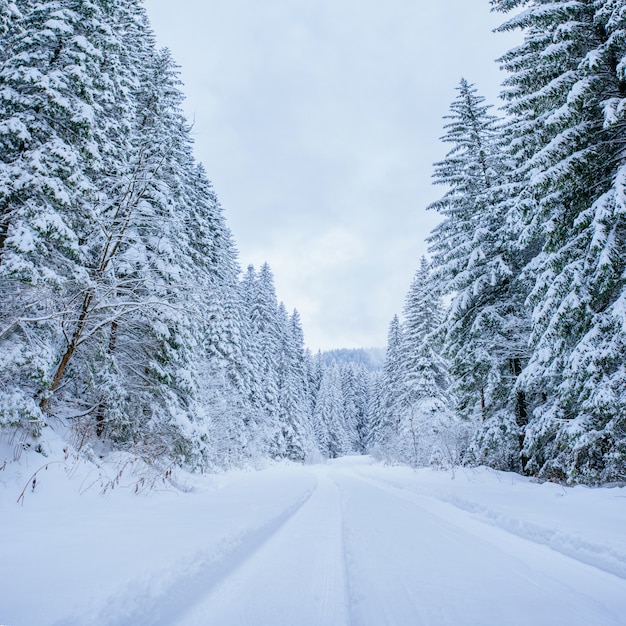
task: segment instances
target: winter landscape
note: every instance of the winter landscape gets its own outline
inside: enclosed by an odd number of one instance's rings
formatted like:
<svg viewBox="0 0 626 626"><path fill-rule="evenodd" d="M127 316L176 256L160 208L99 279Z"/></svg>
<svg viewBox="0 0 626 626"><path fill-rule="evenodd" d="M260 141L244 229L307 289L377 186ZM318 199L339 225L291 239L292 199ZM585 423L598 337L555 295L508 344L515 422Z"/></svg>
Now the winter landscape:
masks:
<svg viewBox="0 0 626 626"><path fill-rule="evenodd" d="M502 55L502 100L492 105L463 77L442 123L447 156L434 164L433 182L441 187L441 198L425 207L441 218L427 237L428 254L418 262L400 314L390 319L387 347L309 351L300 315L280 302L270 265L241 267L235 238L205 169L196 159L175 59L157 44L141 0L0 0L0 625L105 624L366 624L379 625L626 624L626 151L626 0L490 0L504 31L518 31L521 44Z"/></svg>

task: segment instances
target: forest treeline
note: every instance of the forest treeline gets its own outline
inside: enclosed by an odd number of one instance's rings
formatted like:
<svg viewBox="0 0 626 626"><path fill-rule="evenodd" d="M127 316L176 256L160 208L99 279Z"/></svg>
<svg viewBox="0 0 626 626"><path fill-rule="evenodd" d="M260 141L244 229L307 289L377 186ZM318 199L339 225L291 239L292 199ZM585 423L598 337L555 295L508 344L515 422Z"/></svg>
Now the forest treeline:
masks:
<svg viewBox="0 0 626 626"><path fill-rule="evenodd" d="M523 42L500 59L504 71L502 117L497 117L472 85L462 79L448 115L443 140L450 148L444 160L435 164L434 181L447 187L443 197L429 207L444 218L429 236L430 262L423 260L407 297L404 322L392 321L383 389L385 411L378 416L381 444L390 454L423 462L426 450L410 444L412 433L443 432L462 461L524 472L544 479L592 483L626 480L626 2L619 0L490 0L494 10L512 14L499 30L521 30Z"/></svg>
<svg viewBox="0 0 626 626"><path fill-rule="evenodd" d="M363 450L364 423L371 368L366 357L359 364L339 354L330 362L306 352L299 316L278 302L269 266L241 272L233 239L206 173L193 158L189 127L181 111L182 97L177 69L168 51L158 49L140 0L0 0L0 97L2 104L0 130L0 434L45 452L45 428L51 425L82 450L103 455L110 450L126 450L153 462L176 463L199 470L237 466L263 457L314 460Z"/></svg>
<svg viewBox="0 0 626 626"><path fill-rule="evenodd" d="M429 236L430 260L423 259L407 296L402 318L391 321L385 366L377 368L371 353L345 351L313 356L306 349L299 316L278 302L270 267L240 269L234 240L207 175L195 160L176 66L167 50L157 49L141 0L0 0L0 435L45 448L45 429L52 426L79 448L103 453L115 449L200 470L237 466L262 457L310 461L361 451L413 465L485 464L556 480L591 483L626 480L626 224L624 135L626 114L626 0L492 0L493 9L509 15L501 30L521 30L524 42L503 56L502 116L497 116L469 82L462 80L446 120L444 140L451 150L435 167L434 182L446 187L442 198L431 206L443 219Z"/></svg>

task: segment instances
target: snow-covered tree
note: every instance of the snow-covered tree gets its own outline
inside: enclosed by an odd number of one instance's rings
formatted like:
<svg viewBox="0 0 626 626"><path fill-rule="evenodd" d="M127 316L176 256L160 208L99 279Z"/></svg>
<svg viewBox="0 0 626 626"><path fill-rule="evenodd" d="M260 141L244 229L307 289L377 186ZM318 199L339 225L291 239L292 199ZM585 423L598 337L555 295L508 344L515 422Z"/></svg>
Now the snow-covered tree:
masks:
<svg viewBox="0 0 626 626"><path fill-rule="evenodd" d="M216 459L213 426L229 424L240 450L247 445L244 435L251 397L245 347L235 251L219 205L203 170L192 158L189 130L180 109L182 99L176 67L167 51L157 51L142 5L136 0L115 0L107 3L70 0L34 3L18 1L1 5L4 30L0 75L2 106L0 145L0 275L4 299L0 310L0 346L5 357L0 371L1 423L40 429L46 415L70 415L74 423L86 421L100 438L156 456L163 455L193 465Z"/></svg>
<svg viewBox="0 0 626 626"><path fill-rule="evenodd" d="M476 423L475 453L479 460L506 469L520 467L520 430L528 419L524 393L518 393L516 382L526 358L525 352L529 322L523 303L526 295L519 268L525 253L516 245L515 226L506 221L507 157L503 149L498 121L471 84L463 79L458 88L458 96L452 103L443 141L453 146L443 161L435 165L434 183L448 185L448 190L442 198L428 207L442 214L444 219L433 231L429 239L433 258L433 274L441 295L452 299L441 327L444 355L450 360L450 372L459 415Z"/></svg>
<svg viewBox="0 0 626 626"><path fill-rule="evenodd" d="M543 244L526 271L535 283L529 300L534 310L530 360L521 377L524 389L537 403L524 443L529 470L542 476L575 481L622 479L626 474L626 447L624 431L625 345L624 269L625 231L623 189L625 161L623 147L626 47L624 33L626 9L622 0L598 0L593 2L493 0L496 10L522 9L501 28L522 30L524 42L501 59L509 73L503 94L513 121L510 132L517 156L515 180L520 181L511 213L523 223L522 240L536 240Z"/></svg>
<svg viewBox="0 0 626 626"><path fill-rule="evenodd" d="M353 367L340 367L341 389L343 401L343 422L349 444L350 450L356 450L358 447L358 416L357 401L355 385L355 375Z"/></svg>
<svg viewBox="0 0 626 626"><path fill-rule="evenodd" d="M273 276L269 266L266 262L257 273L250 265L243 280L245 319L248 326L249 340L248 353L256 379L256 385L259 395L254 402L259 407L262 422L261 426L268 449L273 457L282 458L285 453L285 443L279 423L279 378L280 358L282 338L286 330L281 323Z"/></svg>
<svg viewBox="0 0 626 626"><path fill-rule="evenodd" d="M427 261L423 256L405 300L403 330L400 363L402 384L398 407L399 415L397 448L401 458L414 465L426 465L437 456L437 461L443 461L444 455L453 456L449 461L458 462L460 453L446 449L440 436L444 430L451 430L453 404L450 394L451 384L447 373L448 365L440 353L436 337L443 315L442 306L430 277L430 269Z"/></svg>
<svg viewBox="0 0 626 626"><path fill-rule="evenodd" d="M311 416L308 392L308 383L304 347L304 340L298 312L294 311L291 317L287 315L284 305L281 303L279 310L282 332L278 374L279 378L278 421L284 448L284 456L295 461L302 461L314 455L315 445L311 422Z"/></svg>
<svg viewBox="0 0 626 626"><path fill-rule="evenodd" d="M324 368L320 386L313 415L314 427L321 453L328 458L336 458L347 454L351 452L350 438L346 428L344 416L344 401L341 382L341 371L338 364L334 363Z"/></svg>
<svg viewBox="0 0 626 626"><path fill-rule="evenodd" d="M3 343L9 358L3 362L2 383L15 400L21 394L18 412L35 402L39 407L24 414L30 424L42 423L48 394L59 385L67 364L77 348L72 338L85 322L81 312L92 281L89 270L94 261L91 244L98 220L98 186L103 170L103 95L108 82L102 68L104 52L112 43L106 15L96 3L58 2L18 2L5 5L11 9L12 19L3 41L0 75L2 110L0 143L0 275L7 291L17 304L4 319Z"/></svg>
<svg viewBox="0 0 626 626"><path fill-rule="evenodd" d="M395 315L389 325L387 340L386 355L383 370L379 377L378 384L374 383L375 392L372 401L370 424L370 433L368 437L368 450L374 453L389 456L389 447L391 442L396 440L397 430L400 417L400 405L403 394L402 365L402 355L403 333L399 318Z"/></svg>

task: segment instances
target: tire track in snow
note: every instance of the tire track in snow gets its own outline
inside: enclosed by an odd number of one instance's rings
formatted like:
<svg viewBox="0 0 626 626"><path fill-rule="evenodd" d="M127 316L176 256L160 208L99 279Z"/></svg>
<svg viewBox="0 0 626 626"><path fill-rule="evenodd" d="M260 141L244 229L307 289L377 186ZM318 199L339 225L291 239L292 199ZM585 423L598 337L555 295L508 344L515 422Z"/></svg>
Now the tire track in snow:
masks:
<svg viewBox="0 0 626 626"><path fill-rule="evenodd" d="M333 484L338 496L340 516L340 525L341 529L340 544L341 555L344 575L344 591L346 599L347 613L347 619L346 626L354 626L353 617L356 602L355 595L351 583L351 571L353 568L353 563L352 554L348 547L347 537L350 531L346 524L345 508L346 504L346 497L336 480L332 475L332 469L328 475Z"/></svg>
<svg viewBox="0 0 626 626"><path fill-rule="evenodd" d="M400 572L395 571L398 564L391 551L383 556L374 554L382 543L383 534L387 531L386 524L380 523L380 519L372 524L372 516L383 514L380 498L368 499L367 505L359 497L352 485L360 483L352 470L337 465L333 478L340 494L342 513L342 528L344 560L346 571L346 584L349 601L351 626L398 626L402 625L421 626L425 623L421 620L416 603L412 602L410 595L404 587ZM360 508L360 515L353 514L356 508Z"/></svg>
<svg viewBox="0 0 626 626"><path fill-rule="evenodd" d="M212 589L246 563L265 544L271 540L305 504L318 488L317 484L281 513L260 527L228 536L210 549L175 565L144 580L137 581L118 596L110 598L97 616L78 616L58 621L54 626L83 626L88 623L103 626L171 626L176 623L196 604L202 601Z"/></svg>
<svg viewBox="0 0 626 626"><path fill-rule="evenodd" d="M346 534L348 530L345 523L345 516L344 512L345 504L344 495L336 481L333 477L331 471L326 474L333 485L337 495L339 515L340 517L340 536L339 541L344 584L344 591L346 607L346 626L353 626L353 622L352 618L354 601L350 580L351 556L347 547Z"/></svg>
<svg viewBox="0 0 626 626"><path fill-rule="evenodd" d="M451 626L497 626L506 625L533 626L538 623L549 623L587 626L591 624L626 625L626 584L620 579L476 520L471 515L434 500L371 482L349 471L337 474L337 481L345 500L344 509L349 558L349 572L354 626L396 626L400 624ZM510 612L516 605L520 611Z"/></svg>
<svg viewBox="0 0 626 626"><path fill-rule="evenodd" d="M493 510L486 506L455 496L436 495L429 493L418 493L407 487L381 482L354 472L355 478L399 496L403 494L410 498L426 498L448 505L471 515L476 519L490 526L494 526L523 539L545 546L565 556L626 580L626 555L613 549L555 529L538 523L519 519Z"/></svg>
<svg viewBox="0 0 626 626"><path fill-rule="evenodd" d="M245 624L268 626L346 626L349 622L341 531L341 513L338 489L324 469L316 468L318 487L306 504L241 567L225 578L206 595L205 599L190 610L179 623L185 626L241 626Z"/></svg>

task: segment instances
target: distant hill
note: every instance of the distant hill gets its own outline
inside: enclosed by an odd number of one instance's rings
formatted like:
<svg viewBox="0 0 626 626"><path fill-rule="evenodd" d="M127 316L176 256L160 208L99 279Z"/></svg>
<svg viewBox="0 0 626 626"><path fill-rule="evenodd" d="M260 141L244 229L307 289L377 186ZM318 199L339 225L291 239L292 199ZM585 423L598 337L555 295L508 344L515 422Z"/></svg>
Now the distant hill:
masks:
<svg viewBox="0 0 626 626"><path fill-rule="evenodd" d="M338 349L322 352L322 357L323 361L327 366L335 362L341 364L356 364L361 365L369 370L374 371L381 369L383 367L385 356L385 350L378 348L370 348L366 349Z"/></svg>

